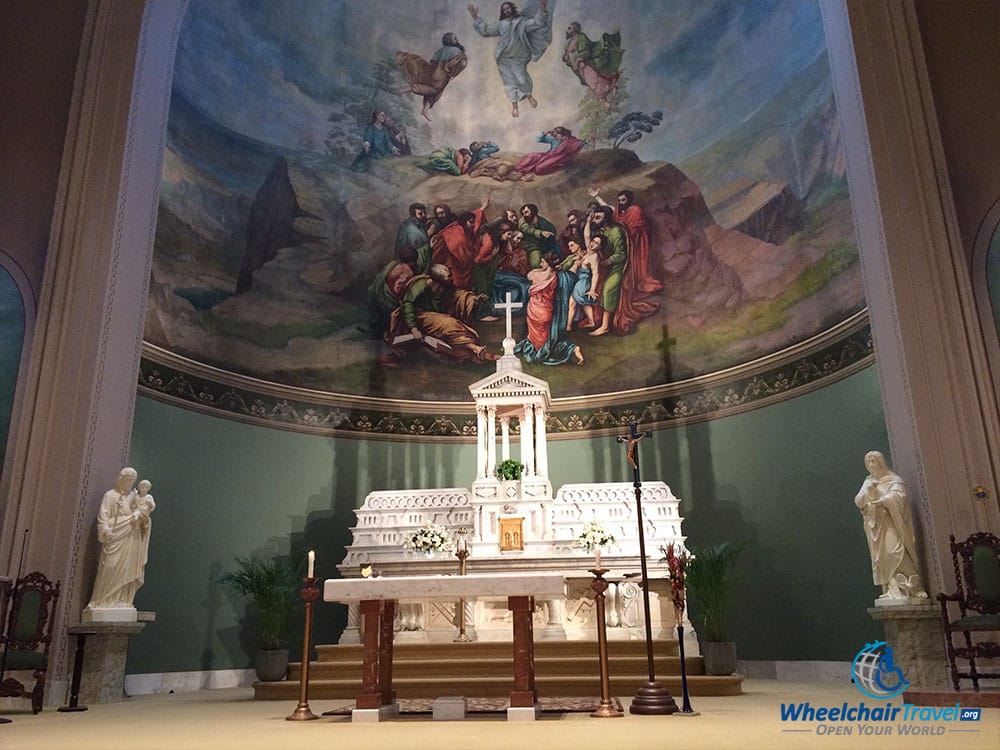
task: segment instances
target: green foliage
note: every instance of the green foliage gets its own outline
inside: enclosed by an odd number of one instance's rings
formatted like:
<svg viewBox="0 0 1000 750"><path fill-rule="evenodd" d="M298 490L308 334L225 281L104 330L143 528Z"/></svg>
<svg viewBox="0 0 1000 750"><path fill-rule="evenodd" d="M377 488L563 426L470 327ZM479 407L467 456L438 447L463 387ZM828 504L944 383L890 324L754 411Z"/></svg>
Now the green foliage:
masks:
<svg viewBox="0 0 1000 750"><path fill-rule="evenodd" d="M702 626L697 629L702 640L713 642L723 642L728 640L727 629L727 618L730 594L739 580L731 571L736 561L746 546L744 542L725 542L715 546L689 549L692 556L688 560L685 575L686 592L700 605Z"/></svg>
<svg viewBox="0 0 1000 750"><path fill-rule="evenodd" d="M849 189L846 175L836 176L828 173L824 177L822 182L814 188L808 197L809 211L816 211L837 200L849 198Z"/></svg>
<svg viewBox="0 0 1000 750"><path fill-rule="evenodd" d="M608 132L608 137L612 142L613 148L618 149L623 143L635 143L645 134L651 133L653 129L662 123L663 115L659 110L649 114L638 111L634 111L627 114L616 122Z"/></svg>
<svg viewBox="0 0 1000 750"><path fill-rule="evenodd" d="M296 592L300 582L300 576L288 557L281 556L266 562L252 557L235 557L237 570L223 575L218 582L246 599L248 606L256 612L259 619L261 648L265 650L278 649L285 636L289 620L293 611Z"/></svg>
<svg viewBox="0 0 1000 750"><path fill-rule="evenodd" d="M413 109L414 98L410 95L409 88L393 57L384 57L376 60L366 81L352 96L346 97L343 112L334 112L328 118L330 128L325 142L327 153L332 156L342 158L356 154L361 144L361 135L370 121L373 111L384 111L397 125L412 128L419 124Z"/></svg>
<svg viewBox="0 0 1000 750"><path fill-rule="evenodd" d="M520 480L524 467L520 462L513 459L505 459L497 466L496 473L498 477L503 480Z"/></svg>
<svg viewBox="0 0 1000 750"><path fill-rule="evenodd" d="M629 98L627 87L627 77L622 69L616 86L609 94L606 100L602 101L595 97L592 91L588 88L578 105L577 120L580 124L578 137L586 141L591 148L600 148L610 146L612 142L608 133L619 118L624 105Z"/></svg>

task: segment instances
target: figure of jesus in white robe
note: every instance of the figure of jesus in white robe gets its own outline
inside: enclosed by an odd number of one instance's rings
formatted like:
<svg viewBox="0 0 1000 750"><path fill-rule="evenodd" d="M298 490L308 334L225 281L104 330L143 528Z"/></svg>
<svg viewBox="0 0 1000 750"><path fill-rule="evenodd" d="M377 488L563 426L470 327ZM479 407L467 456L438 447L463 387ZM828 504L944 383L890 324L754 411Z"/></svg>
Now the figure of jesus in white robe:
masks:
<svg viewBox="0 0 1000 750"><path fill-rule="evenodd" d="M520 15L513 3L506 2L501 5L501 18L495 23L487 23L480 17L474 6L470 5L469 10L473 17L473 25L479 35L485 37L497 37L495 57L499 74L508 98L512 103L512 115L518 116L517 103L526 98L532 106L537 106L533 96L533 81L527 70L528 63L540 59L551 42L551 19L547 0L540 0L539 6L532 16Z"/></svg>

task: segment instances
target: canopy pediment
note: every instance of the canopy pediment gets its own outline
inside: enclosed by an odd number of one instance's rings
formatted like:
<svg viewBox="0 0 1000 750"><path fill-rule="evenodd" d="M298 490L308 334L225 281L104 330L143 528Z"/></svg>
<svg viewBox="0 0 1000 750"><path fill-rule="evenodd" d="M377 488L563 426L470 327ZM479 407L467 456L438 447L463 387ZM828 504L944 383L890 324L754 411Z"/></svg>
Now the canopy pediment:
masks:
<svg viewBox="0 0 1000 750"><path fill-rule="evenodd" d="M476 403L486 402L501 403L521 403L542 401L548 408L551 400L549 386L547 382L519 371L509 371L500 373L495 373L470 385L469 389Z"/></svg>

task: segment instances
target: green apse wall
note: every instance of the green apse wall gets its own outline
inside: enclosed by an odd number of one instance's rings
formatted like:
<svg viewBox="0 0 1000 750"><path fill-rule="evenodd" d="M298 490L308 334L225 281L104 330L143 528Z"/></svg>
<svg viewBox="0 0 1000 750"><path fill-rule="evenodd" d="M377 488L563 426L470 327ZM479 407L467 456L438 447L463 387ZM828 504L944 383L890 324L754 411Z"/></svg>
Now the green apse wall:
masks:
<svg viewBox="0 0 1000 750"><path fill-rule="evenodd" d="M474 445L419 444L320 437L250 426L138 398L130 462L152 485L156 502L146 579L136 598L137 607L157 612L157 620L132 640L127 669L129 674L250 667L256 643L242 603L215 583L236 555L317 552L317 576L332 577L350 539L353 512L370 490L470 486L475 458ZM873 448L889 454L875 368L871 367L838 383L786 402L723 419L657 432L640 447L643 481L665 480L682 501L683 531L691 545L741 538L749 543L739 565L742 579L732 607L731 626L742 659L850 661L861 645L883 635L866 613L875 596L864 533L853 498L865 475L862 455ZM632 480L624 449L612 437L549 442L550 476L554 489L568 482ZM314 643L334 643L344 624L347 611L339 605L319 603L315 612ZM300 636L289 643L295 659L302 649ZM646 548L658 557L658 540L649 540ZM301 618L291 632L301 633Z"/></svg>

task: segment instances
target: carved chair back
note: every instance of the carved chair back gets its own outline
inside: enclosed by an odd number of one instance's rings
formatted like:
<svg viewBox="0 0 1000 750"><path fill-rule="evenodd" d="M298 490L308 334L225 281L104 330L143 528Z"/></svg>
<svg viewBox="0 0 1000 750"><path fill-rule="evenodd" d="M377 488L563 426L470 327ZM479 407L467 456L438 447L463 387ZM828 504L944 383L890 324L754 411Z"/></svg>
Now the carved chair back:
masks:
<svg viewBox="0 0 1000 750"><path fill-rule="evenodd" d="M936 597L940 603L947 655L953 687L957 692L960 679L972 680L973 689L978 690L980 679L1000 679L1000 671L990 666L1000 655L1000 639L993 641L992 633L1000 632L1000 538L988 532L976 532L960 543L950 536L956 586L955 593L941 593ZM957 604L960 616L954 619L949 611L949 603ZM959 670L958 659L968 661L968 669ZM981 670L977 660L985 660L986 671ZM961 640L955 644L956 634Z"/></svg>
<svg viewBox="0 0 1000 750"><path fill-rule="evenodd" d="M49 651L55 619L54 612L60 591L60 583L51 581L43 574L36 571L18 579L8 593L8 614L5 631L0 634L0 696L31 697L33 713L38 713L41 709ZM32 691L26 691L22 683L11 677L3 679L7 671L33 670L36 685Z"/></svg>

